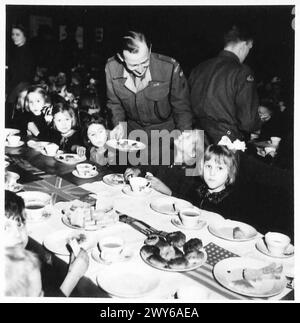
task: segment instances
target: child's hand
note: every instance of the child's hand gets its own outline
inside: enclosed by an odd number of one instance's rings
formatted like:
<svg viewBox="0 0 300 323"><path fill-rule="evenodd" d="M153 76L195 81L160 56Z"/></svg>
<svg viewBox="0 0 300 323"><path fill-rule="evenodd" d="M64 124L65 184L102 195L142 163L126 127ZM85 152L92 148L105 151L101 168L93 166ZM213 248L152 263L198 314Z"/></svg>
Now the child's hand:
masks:
<svg viewBox="0 0 300 323"><path fill-rule="evenodd" d="M128 182L129 178L133 177L137 177L141 174L141 170L137 168L127 168L124 174L124 178L126 182Z"/></svg>
<svg viewBox="0 0 300 323"><path fill-rule="evenodd" d="M78 146L76 149L76 152L79 157L81 157L85 156L86 152L86 148L82 146Z"/></svg>
<svg viewBox="0 0 300 323"><path fill-rule="evenodd" d="M36 137L38 136L40 132L39 131L34 122L29 122L27 125L27 131L32 135Z"/></svg>
<svg viewBox="0 0 300 323"><path fill-rule="evenodd" d="M82 277L87 270L89 265L89 257L87 253L84 249L81 248L79 253L77 257L72 253L71 254L69 269L69 273L71 273L74 277L78 278Z"/></svg>
<svg viewBox="0 0 300 323"><path fill-rule="evenodd" d="M110 133L110 139L114 139L118 140L122 139L125 135L125 130L123 126L122 127L122 123L119 123Z"/></svg>
<svg viewBox="0 0 300 323"><path fill-rule="evenodd" d="M164 184L161 180L153 176L147 176L147 178L151 183L151 187L157 191L163 194L170 195L168 196L172 195L172 192L169 187Z"/></svg>

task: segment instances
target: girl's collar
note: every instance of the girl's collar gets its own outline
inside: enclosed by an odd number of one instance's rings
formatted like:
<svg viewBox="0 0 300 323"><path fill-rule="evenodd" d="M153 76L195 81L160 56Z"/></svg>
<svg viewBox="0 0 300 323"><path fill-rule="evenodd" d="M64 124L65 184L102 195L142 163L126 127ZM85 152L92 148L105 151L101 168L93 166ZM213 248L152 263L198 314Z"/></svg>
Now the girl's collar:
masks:
<svg viewBox="0 0 300 323"><path fill-rule="evenodd" d="M206 184L204 183L198 187L197 191L201 198L201 204L206 199L210 202L214 204L218 204L219 203L232 192L232 187L230 186L224 187L226 188L219 192L210 193Z"/></svg>
<svg viewBox="0 0 300 323"><path fill-rule="evenodd" d="M73 130L72 128L68 133L64 134L60 134L63 136L61 137L67 138L72 136L75 132L74 128Z"/></svg>

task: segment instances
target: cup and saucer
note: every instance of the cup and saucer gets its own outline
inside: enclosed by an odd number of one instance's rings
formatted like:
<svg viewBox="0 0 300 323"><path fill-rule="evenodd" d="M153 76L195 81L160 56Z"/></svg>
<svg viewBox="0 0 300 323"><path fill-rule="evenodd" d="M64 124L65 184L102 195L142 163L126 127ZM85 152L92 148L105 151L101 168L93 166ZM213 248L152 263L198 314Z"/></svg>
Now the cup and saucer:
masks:
<svg viewBox="0 0 300 323"><path fill-rule="evenodd" d="M294 256L294 247L290 242L290 238L287 236L281 233L273 232L268 232L265 236L256 242L256 246L257 250L266 255L275 258L289 258Z"/></svg>
<svg viewBox="0 0 300 323"><path fill-rule="evenodd" d="M171 219L171 223L177 227L181 229L192 230L200 230L206 226L207 222L201 219L201 212L192 206L191 208L188 208L180 210L179 213L178 217L175 217Z"/></svg>
<svg viewBox="0 0 300 323"><path fill-rule="evenodd" d="M72 174L78 178L87 179L95 177L99 174L97 170L96 166L92 165L88 163L82 163L77 165L75 170L72 171Z"/></svg>
<svg viewBox="0 0 300 323"><path fill-rule="evenodd" d="M21 137L17 135L8 135L5 142L5 146L11 148L16 148L21 147L24 143L24 141L21 141Z"/></svg>
<svg viewBox="0 0 300 323"><path fill-rule="evenodd" d="M152 192L151 186L151 182L145 178L141 177L132 177L130 178L129 179L129 185L125 186L122 190L122 192L128 195L135 196L135 197L139 196L143 196L147 195Z"/></svg>
<svg viewBox="0 0 300 323"><path fill-rule="evenodd" d="M130 260L133 256L133 252L127 248L124 247L124 242L122 238L111 236L107 236L100 240L97 245L92 251L92 258L97 262L106 265L111 265L111 264Z"/></svg>
<svg viewBox="0 0 300 323"><path fill-rule="evenodd" d="M54 143L49 143L43 147L40 151L44 156L50 157L54 157L58 154L63 152L60 150L58 145Z"/></svg>

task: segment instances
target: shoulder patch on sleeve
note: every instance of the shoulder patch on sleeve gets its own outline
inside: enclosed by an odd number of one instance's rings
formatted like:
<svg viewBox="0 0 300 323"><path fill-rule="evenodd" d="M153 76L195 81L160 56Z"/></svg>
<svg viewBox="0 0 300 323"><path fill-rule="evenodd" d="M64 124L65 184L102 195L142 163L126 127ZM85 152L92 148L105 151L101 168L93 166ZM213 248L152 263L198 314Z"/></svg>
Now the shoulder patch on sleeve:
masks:
<svg viewBox="0 0 300 323"><path fill-rule="evenodd" d="M253 75L249 74L246 79L248 82L254 82L254 78Z"/></svg>

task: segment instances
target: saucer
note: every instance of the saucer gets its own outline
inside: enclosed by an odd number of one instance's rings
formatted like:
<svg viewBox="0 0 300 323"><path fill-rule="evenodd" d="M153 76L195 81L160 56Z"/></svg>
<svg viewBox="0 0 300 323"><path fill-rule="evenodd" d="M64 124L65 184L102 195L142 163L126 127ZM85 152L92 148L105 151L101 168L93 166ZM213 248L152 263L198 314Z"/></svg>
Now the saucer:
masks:
<svg viewBox="0 0 300 323"><path fill-rule="evenodd" d="M127 261L133 258L133 254L132 250L127 249L123 249L119 256L119 257L112 261L108 261L101 258L101 254L98 248L99 247L97 247L93 249L91 254L93 259L100 264L109 265L119 262Z"/></svg>
<svg viewBox="0 0 300 323"><path fill-rule="evenodd" d="M263 239L263 238L259 240L258 240L255 246L256 246L257 250L266 255L271 256L269 257L280 258L289 258L294 256L294 247L291 243L287 248L287 249L285 253L281 255L273 255L268 249Z"/></svg>
<svg viewBox="0 0 300 323"><path fill-rule="evenodd" d="M6 140L5 145L6 147L13 148L17 148L22 146L23 144L24 146L24 141L18 141L20 142L16 145L10 145Z"/></svg>
<svg viewBox="0 0 300 323"><path fill-rule="evenodd" d="M133 192L130 187L131 186L127 186L122 189L122 192L128 195L136 197L141 196L146 196L152 192L151 188L145 189L144 191L140 192Z"/></svg>
<svg viewBox="0 0 300 323"><path fill-rule="evenodd" d="M41 149L42 150L39 150L41 154L47 157L52 157L53 158L60 154L64 153L63 152L62 150L58 150L55 155L51 156L47 154L45 150Z"/></svg>
<svg viewBox="0 0 300 323"><path fill-rule="evenodd" d="M97 170L93 170L92 172L88 173L88 175L79 175L78 171L77 170L73 170L72 173L75 176L79 178L86 179L92 178L97 176L99 174Z"/></svg>
<svg viewBox="0 0 300 323"><path fill-rule="evenodd" d="M171 221L172 224L181 229L192 230L199 230L203 228L207 225L207 222L200 219L196 225L192 227L188 227L184 226L180 219L176 218L172 218Z"/></svg>

